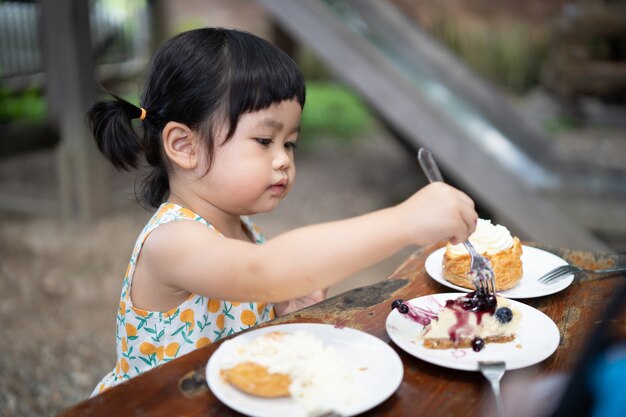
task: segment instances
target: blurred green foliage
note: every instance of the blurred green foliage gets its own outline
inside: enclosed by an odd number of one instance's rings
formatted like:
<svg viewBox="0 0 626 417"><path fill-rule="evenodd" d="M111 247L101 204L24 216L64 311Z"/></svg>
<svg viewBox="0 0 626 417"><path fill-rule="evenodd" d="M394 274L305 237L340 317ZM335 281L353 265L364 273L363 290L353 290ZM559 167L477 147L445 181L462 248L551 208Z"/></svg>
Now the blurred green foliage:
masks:
<svg viewBox="0 0 626 417"><path fill-rule="evenodd" d="M506 24L466 24L460 19L444 14L437 19L430 29L433 34L441 40L477 72L499 85L515 93L522 93L539 84L541 63L545 60L548 47L548 40L546 36L521 22L510 22Z"/></svg>
<svg viewBox="0 0 626 417"><path fill-rule="evenodd" d="M372 117L367 107L353 91L346 87L329 81L312 81L307 83L307 91L306 104L302 115L301 128L301 143L305 146L313 146L313 138L326 137L336 139L340 142L348 143L361 135L372 123Z"/></svg>
<svg viewBox="0 0 626 417"><path fill-rule="evenodd" d="M544 130L549 134L553 135L556 134L574 130L580 127L580 123L572 117L568 116L561 116L546 120L543 125Z"/></svg>
<svg viewBox="0 0 626 417"><path fill-rule="evenodd" d="M332 79L332 74L317 54L305 45L301 44L298 48L295 58L305 79L307 82L319 80L322 81Z"/></svg>
<svg viewBox="0 0 626 417"><path fill-rule="evenodd" d="M315 139L326 139L347 144L360 137L364 131L372 126L374 119L368 107L353 90L344 85L332 81L333 76L319 56L305 45L300 45L295 57L307 84L307 93L306 104L302 115L301 130L299 145L305 147L315 147Z"/></svg>
<svg viewBox="0 0 626 417"><path fill-rule="evenodd" d="M46 104L39 89L29 89L23 92L17 93L12 92L7 88L0 85L0 121L27 120L44 120L46 113Z"/></svg>

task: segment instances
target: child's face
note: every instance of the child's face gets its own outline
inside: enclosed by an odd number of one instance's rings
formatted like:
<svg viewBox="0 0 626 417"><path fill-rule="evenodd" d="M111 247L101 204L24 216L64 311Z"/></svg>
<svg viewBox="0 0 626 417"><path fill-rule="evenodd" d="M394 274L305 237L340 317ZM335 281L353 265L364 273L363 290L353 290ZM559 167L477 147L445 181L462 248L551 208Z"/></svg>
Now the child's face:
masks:
<svg viewBox="0 0 626 417"><path fill-rule="evenodd" d="M218 137L214 161L207 175L200 180L204 183L202 188L205 200L225 212L235 214L252 214L270 211L277 207L278 203L287 196L295 180L294 144L298 138L300 124L301 108L296 100L282 102L267 109L256 112L243 114L240 118L233 137L222 146L223 137Z"/></svg>

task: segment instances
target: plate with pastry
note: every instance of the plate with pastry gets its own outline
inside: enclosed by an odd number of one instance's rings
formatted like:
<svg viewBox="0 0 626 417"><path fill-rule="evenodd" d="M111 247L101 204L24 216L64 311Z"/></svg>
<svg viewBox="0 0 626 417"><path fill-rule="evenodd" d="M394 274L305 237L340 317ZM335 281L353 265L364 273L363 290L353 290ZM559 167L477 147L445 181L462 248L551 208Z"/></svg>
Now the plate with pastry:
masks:
<svg viewBox="0 0 626 417"><path fill-rule="evenodd" d="M206 369L207 382L212 393L227 406L246 415L258 417L314 417L333 413L343 416L353 416L364 412L383 402L397 390L403 378L403 365L398 355L390 346L374 336L352 328L314 323L292 323L265 327L248 331L222 343L209 359Z"/></svg>
<svg viewBox="0 0 626 417"><path fill-rule="evenodd" d="M573 282L574 276L570 275L556 282L548 284L537 282L540 277L554 268L568 264L564 259L550 252L522 244L517 236L512 236L509 230L503 225L494 225L490 220L478 219L476 231L468 238L478 252L484 255L490 262L494 272L497 292L507 298L518 299L540 297L556 293L565 289ZM432 252L425 261L425 268L430 277L441 284L456 290L470 292L475 288L471 278L468 274L470 267L470 255L462 244L453 245L449 244Z"/></svg>
<svg viewBox="0 0 626 417"><path fill-rule="evenodd" d="M504 361L508 370L523 368L539 363L549 357L557 349L560 339L559 331L555 323L542 312L520 302L500 296L487 295L477 292L468 293L447 293L424 296L407 301L397 300L393 302L391 311L386 320L386 329L389 336L401 349L418 358L433 364L459 370L478 371L478 361Z"/></svg>

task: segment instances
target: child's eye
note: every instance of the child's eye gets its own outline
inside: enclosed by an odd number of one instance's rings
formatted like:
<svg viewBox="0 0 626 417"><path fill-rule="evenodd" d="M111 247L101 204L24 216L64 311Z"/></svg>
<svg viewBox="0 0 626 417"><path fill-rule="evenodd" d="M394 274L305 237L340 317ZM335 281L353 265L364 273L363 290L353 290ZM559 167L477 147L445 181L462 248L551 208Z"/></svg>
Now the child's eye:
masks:
<svg viewBox="0 0 626 417"><path fill-rule="evenodd" d="M297 146L295 142L286 142L284 146L288 149L293 150L297 149Z"/></svg>
<svg viewBox="0 0 626 417"><path fill-rule="evenodd" d="M269 146L272 142L272 139L268 138L255 138L256 141L260 144L265 147Z"/></svg>

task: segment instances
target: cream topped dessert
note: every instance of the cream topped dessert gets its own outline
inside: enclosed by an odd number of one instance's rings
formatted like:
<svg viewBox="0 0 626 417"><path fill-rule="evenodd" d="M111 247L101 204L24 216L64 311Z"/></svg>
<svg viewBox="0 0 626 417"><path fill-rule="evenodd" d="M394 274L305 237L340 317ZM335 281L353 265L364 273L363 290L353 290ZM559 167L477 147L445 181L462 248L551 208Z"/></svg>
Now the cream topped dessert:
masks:
<svg viewBox="0 0 626 417"><path fill-rule="evenodd" d="M515 339L515 334L521 319L521 313L511 305L510 301L500 296L489 295L479 291L474 291L458 298L449 300L436 312L419 309L398 299L392 304L400 313L424 326L419 338L422 342L424 347L431 349L440 349L471 348L475 351L480 351L489 343L506 343Z"/></svg>
<svg viewBox="0 0 626 417"><path fill-rule="evenodd" d="M290 396L306 410L308 416L315 416L332 412L340 413L349 405L358 400L359 391L355 385L357 369L349 365L333 346L326 346L321 339L304 330L291 333L271 332L257 338L245 345L238 346L231 357L226 360L222 369L222 377L228 382L248 393L259 396L268 397ZM227 340L224 344L233 342Z"/></svg>
<svg viewBox="0 0 626 417"><path fill-rule="evenodd" d="M468 239L479 253L486 257L490 262L493 270L496 284L496 289L500 291L514 287L522 277L523 273L521 257L522 253L522 246L518 237L514 237L507 228L501 225L494 225L490 220L478 219L477 226L474 232ZM470 255L463 244L452 245L447 243L442 262L443 277L453 284L472 289L474 289L473 276L469 275L470 269Z"/></svg>
<svg viewBox="0 0 626 417"><path fill-rule="evenodd" d="M508 229L501 225L494 225L490 220L482 219L478 219L475 230L468 239L472 244L478 253L492 255L508 249L512 247L514 243L514 239ZM455 244L457 245L448 244L446 249L451 255L455 256L468 255L468 251L463 244Z"/></svg>

